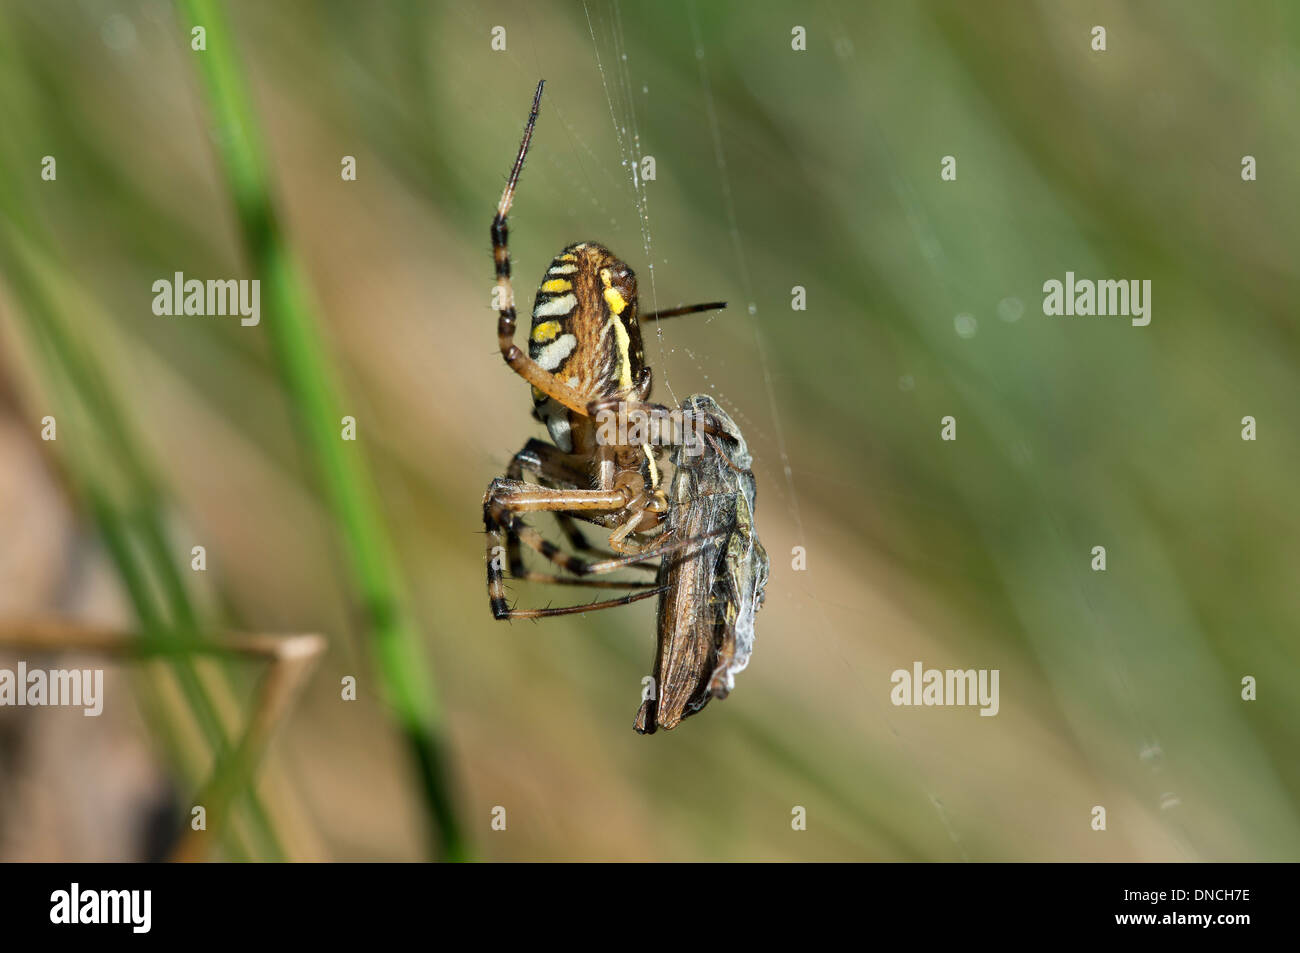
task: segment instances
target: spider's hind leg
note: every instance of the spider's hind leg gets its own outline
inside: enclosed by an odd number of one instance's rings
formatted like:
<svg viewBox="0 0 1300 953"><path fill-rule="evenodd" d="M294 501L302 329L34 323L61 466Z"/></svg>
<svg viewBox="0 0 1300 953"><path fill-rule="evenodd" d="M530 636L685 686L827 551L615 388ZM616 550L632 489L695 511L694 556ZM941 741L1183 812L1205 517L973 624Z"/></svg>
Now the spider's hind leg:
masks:
<svg viewBox="0 0 1300 953"><path fill-rule="evenodd" d="M499 619L540 617L587 610L581 607L550 610L516 610L509 607L505 597L504 570L509 554L510 540L502 546L502 534L513 534L521 541L575 575L582 576L609 572L630 564L631 560L617 559L591 563L563 552L522 521L521 514L535 511L620 512L627 504L626 495L620 491L584 490L546 487L498 477L492 481L484 497L484 524L486 533L488 594L494 617ZM590 605L589 609L612 607L656 594L657 588L605 603Z"/></svg>
<svg viewBox="0 0 1300 953"><path fill-rule="evenodd" d="M622 510L625 499L621 492L589 491L555 489L497 478L490 486L484 500L484 517L487 540L487 588L493 614L497 619L534 618L585 612L622 605L663 593L664 586L656 584L623 584L627 589L653 586L617 599L583 605L541 609L511 609L505 597L504 572L506 548L501 545L501 534L517 533L525 544L541 539L534 529L523 525L517 513L542 510ZM648 548L635 554L594 562L587 562L566 555L584 576L613 572L647 559L652 559L697 545L722 534L684 540L661 538ZM592 585L605 589L605 581L579 578L569 581L570 585Z"/></svg>
<svg viewBox="0 0 1300 953"><path fill-rule="evenodd" d="M539 113L544 82L539 82L517 156L491 225L491 236L496 282L499 297L498 314L498 340L502 357L512 370L536 388L572 411L581 414L586 401L583 395L524 353L514 342L517 320L508 243L508 217Z"/></svg>
<svg viewBox="0 0 1300 953"><path fill-rule="evenodd" d="M522 482L524 472L532 473L547 486L554 489L580 490L586 479L585 474L571 466L570 456L551 444L532 438L515 454L507 468L506 479ZM554 510L557 524L575 551L607 560L617 558L616 554L592 544L581 531L574 516L562 510ZM577 575L589 574L589 570L581 569L584 560L571 558L537 534L531 534L527 544L550 561ZM509 533L507 537L507 552L512 575L525 579L529 574L522 562L519 533ZM627 567L657 571L657 567L651 563L631 563Z"/></svg>

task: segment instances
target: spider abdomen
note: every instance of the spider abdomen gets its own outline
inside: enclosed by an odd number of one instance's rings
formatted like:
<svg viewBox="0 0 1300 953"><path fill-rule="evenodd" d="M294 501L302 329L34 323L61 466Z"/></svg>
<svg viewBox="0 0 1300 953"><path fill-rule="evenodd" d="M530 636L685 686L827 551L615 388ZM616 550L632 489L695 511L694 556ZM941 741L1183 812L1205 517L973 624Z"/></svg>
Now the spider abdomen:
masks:
<svg viewBox="0 0 1300 953"><path fill-rule="evenodd" d="M569 245L551 261L537 293L529 338L529 356L541 367L594 400L631 390L644 370L644 354L638 319L636 280L634 272L607 249L593 241ZM545 422L556 445L567 451L572 451L573 413L537 390L533 395L538 416Z"/></svg>

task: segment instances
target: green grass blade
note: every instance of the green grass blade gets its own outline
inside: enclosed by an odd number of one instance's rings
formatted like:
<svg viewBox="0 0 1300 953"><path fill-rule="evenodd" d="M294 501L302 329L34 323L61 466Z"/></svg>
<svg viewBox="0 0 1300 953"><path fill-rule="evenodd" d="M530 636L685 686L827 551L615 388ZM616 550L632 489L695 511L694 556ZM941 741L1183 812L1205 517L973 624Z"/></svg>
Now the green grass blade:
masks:
<svg viewBox="0 0 1300 953"><path fill-rule="evenodd" d="M180 0L179 5L190 26L203 26L206 32L206 50L193 52L216 133L215 140L250 261L264 288L265 326L283 383L300 425L303 442L315 466L342 542L353 589L361 604L377 666L389 702L413 755L431 824L437 856L450 860L466 859L467 850L453 806L448 762L431 668L398 581L400 577L370 478L356 442L342 442L340 431L343 404L305 286L275 216L264 150L259 138L253 105L235 51L223 6L206 0Z"/></svg>

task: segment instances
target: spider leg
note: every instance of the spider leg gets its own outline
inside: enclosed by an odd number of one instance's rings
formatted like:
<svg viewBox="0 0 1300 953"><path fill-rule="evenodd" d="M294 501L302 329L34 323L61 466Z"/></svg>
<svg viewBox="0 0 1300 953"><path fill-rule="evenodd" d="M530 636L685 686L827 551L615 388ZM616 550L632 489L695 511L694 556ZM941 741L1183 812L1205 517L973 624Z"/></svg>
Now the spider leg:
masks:
<svg viewBox="0 0 1300 953"><path fill-rule="evenodd" d="M577 551L591 554L604 559L616 558L616 553L602 549L592 544L581 531L574 517L562 512L556 512L556 519L571 545ZM639 560L629 563L628 568L641 569L657 572L659 566L650 560L654 557L642 555Z"/></svg>
<svg viewBox="0 0 1300 953"><path fill-rule="evenodd" d="M494 616L499 619L538 618L582 613L617 607L664 593L668 587L654 583L610 583L611 586L625 585L631 587L654 586L646 591L634 593L615 599L563 607L549 607L542 609L511 609L505 604L503 588L500 596L501 602L498 608L497 596L492 596ZM695 546L702 547L706 543L726 535L725 531L689 539L664 542L653 550L642 555L625 557L607 561L607 565L597 564L597 572L611 571L633 563L635 559L664 555ZM569 579L553 577L536 580L554 583L591 586L600 584L598 580L578 579ZM492 578L491 557L489 560L489 589L491 594ZM500 575L495 580L500 584Z"/></svg>
<svg viewBox="0 0 1300 953"><path fill-rule="evenodd" d="M517 519L505 530L516 542L512 553L508 537L507 551L510 558L511 574L517 578L522 578L529 572L524 567L516 543L521 542L570 574L580 577L611 572L643 564L648 557L630 549L627 555L610 557L599 561L589 561L567 553L548 540L534 528Z"/></svg>
<svg viewBox="0 0 1300 953"><path fill-rule="evenodd" d="M538 84L518 154L491 225L491 236L498 294L498 336L501 353L507 364L534 387L575 413L584 414L588 398L544 368L513 344L517 322L508 246L508 231L507 218L538 116L544 81Z"/></svg>
<svg viewBox="0 0 1300 953"><path fill-rule="evenodd" d="M692 414L684 416L664 405L647 401L633 393L596 399L589 402L586 409L586 414L594 419L607 412L618 412L630 417L643 414L651 423L651 443L660 446L672 446L685 443L685 434L676 432L679 427L685 430L687 421L693 421L693 426L705 434L733 440L731 433L714 416Z"/></svg>
<svg viewBox="0 0 1300 953"><path fill-rule="evenodd" d="M676 316L725 309L727 302L711 302L696 305L682 306L650 312L639 316L641 321L655 321Z"/></svg>
<svg viewBox="0 0 1300 953"><path fill-rule="evenodd" d="M616 599L563 607L550 607L542 609L504 609L504 614L496 614L497 619L532 618L539 618L583 613L621 606L658 595L665 591L665 587L660 586L650 590L635 593Z"/></svg>
<svg viewBox="0 0 1300 953"><path fill-rule="evenodd" d="M550 558L558 549L534 530L521 524L516 514L533 511L623 509L627 499L621 491L578 490L551 488L498 478L489 486L484 503L484 520L487 533L487 587L493 614L498 619L543 617L617 606L662 592L659 587L616 600L582 606L543 610L510 610L505 598L503 565L498 553L501 532L516 533L527 546L537 542L538 551ZM651 548L629 555L590 563L562 553L561 565L578 575L591 575L615 571L640 561L690 546L698 540L659 540Z"/></svg>
<svg viewBox="0 0 1300 953"><path fill-rule="evenodd" d="M510 610L505 598L502 561L499 554L502 531L517 535L529 544L540 543L536 548L549 558L552 551L559 553L558 548L543 539L530 528L522 525L516 514L528 512L565 510L580 511L621 511L627 503L626 493L619 491L585 490L546 487L499 478L492 481L484 498L484 521L487 537L487 583L489 598L494 617L499 619L539 617L518 614L535 610ZM585 566L585 562L564 554L567 559ZM546 552L540 542L552 548ZM616 601L611 605L623 604Z"/></svg>
<svg viewBox="0 0 1300 953"><path fill-rule="evenodd" d="M521 480L525 471L530 472L559 486L578 490L588 479L585 473L571 465L571 455L565 453L555 446L531 437L520 451L516 453L507 468L506 475L507 479Z"/></svg>
<svg viewBox="0 0 1300 953"><path fill-rule="evenodd" d="M564 512L556 512L555 517L557 523L572 547L579 552L588 553L605 558L612 558L614 554L593 544L580 529L576 520ZM647 564L640 564L641 568L655 568Z"/></svg>
<svg viewBox="0 0 1300 953"><path fill-rule="evenodd" d="M654 513L649 509L656 498L654 494L643 490L627 508L632 515L610 534L609 541L611 548L628 556L639 554L644 558L644 554L656 545L657 539L652 539L644 544L628 540L628 536L634 532L647 532L639 526L645 513L652 513L655 518L654 526L658 528L663 518L663 513Z"/></svg>
<svg viewBox="0 0 1300 953"><path fill-rule="evenodd" d="M654 580L631 581L594 579L585 577L574 578L551 573L545 573L529 570L516 571L512 569L510 578L515 580L553 585L564 585L593 588L610 589L643 589L658 586Z"/></svg>
<svg viewBox="0 0 1300 953"><path fill-rule="evenodd" d="M506 471L507 479L520 481L525 471L536 474L538 478L564 488L578 489L585 476L569 464L569 455L552 445L532 437L512 459ZM615 558L615 554L594 546L578 529L575 519L565 511L557 510L554 514L557 522L568 539L574 550L606 559ZM529 578L520 554L518 534L510 531L507 535L507 547L512 575L517 578ZM551 561L566 568L562 553L547 542L542 546L529 542L529 546ZM630 563L628 567L657 572L656 564L644 563ZM578 570L574 574L583 575L590 571Z"/></svg>

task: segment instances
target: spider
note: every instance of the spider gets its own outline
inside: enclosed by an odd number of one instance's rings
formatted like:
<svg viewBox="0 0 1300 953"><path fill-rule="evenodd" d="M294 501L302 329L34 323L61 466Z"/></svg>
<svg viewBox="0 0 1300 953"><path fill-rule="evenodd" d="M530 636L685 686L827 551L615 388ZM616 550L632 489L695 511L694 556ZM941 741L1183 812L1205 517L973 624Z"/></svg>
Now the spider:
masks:
<svg viewBox="0 0 1300 953"><path fill-rule="evenodd" d="M620 582L589 578L624 568L655 570L654 559L694 544L692 540L664 537L663 523L668 507L658 458L663 451L652 442L636 445L601 440L596 421L598 412L620 402L664 415L668 408L648 403L652 377L644 357L640 322L723 308L723 302L684 306L640 315L635 273L605 247L592 241L568 245L552 260L536 296L527 355L514 343L517 322L508 245L507 218L539 113L544 82L539 81L517 156L491 226L499 309L498 340L505 363L532 386L534 417L545 424L552 443L532 438L512 459L504 476L491 481L483 501L488 553L487 583L491 609L496 619L537 618L604 609L656 596L665 587L652 581ZM579 605L538 609L512 609L505 599L503 569L507 558L513 577L528 581L639 590L618 598ZM590 559L567 553L523 521L523 513L552 512L574 550L600 558ZM591 546L574 521L586 521L609 529L609 553ZM521 557L521 542L569 575L526 570ZM535 474L541 483L524 482L525 471Z"/></svg>

